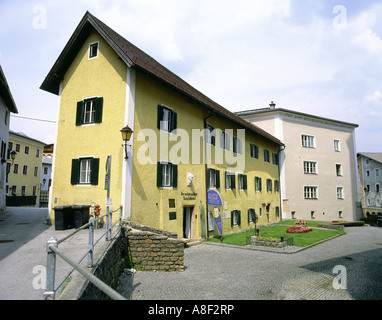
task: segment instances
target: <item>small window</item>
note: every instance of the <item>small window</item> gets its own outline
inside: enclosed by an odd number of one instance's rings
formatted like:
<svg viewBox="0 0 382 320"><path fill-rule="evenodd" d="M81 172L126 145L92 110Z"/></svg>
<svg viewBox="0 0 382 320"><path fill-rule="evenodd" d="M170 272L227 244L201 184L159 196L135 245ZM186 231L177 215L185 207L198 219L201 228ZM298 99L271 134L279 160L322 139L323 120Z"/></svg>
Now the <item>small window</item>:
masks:
<svg viewBox="0 0 382 320"><path fill-rule="evenodd" d="M34 167L34 176L36 176L37 178L38 174L38 167Z"/></svg>
<svg viewBox="0 0 382 320"><path fill-rule="evenodd" d="M226 189L235 189L235 174L227 171L225 173L225 185Z"/></svg>
<svg viewBox="0 0 382 320"><path fill-rule="evenodd" d="M267 192L272 192L272 180L270 179L268 179L266 180L267 184Z"/></svg>
<svg viewBox="0 0 382 320"><path fill-rule="evenodd" d="M99 42L94 42L89 45L89 59L97 58L98 56Z"/></svg>
<svg viewBox="0 0 382 320"><path fill-rule="evenodd" d="M250 146L250 154L251 158L258 159L259 157L259 149L257 145L251 143Z"/></svg>
<svg viewBox="0 0 382 320"><path fill-rule="evenodd" d="M169 208L175 208L176 207L175 204L175 199L169 199Z"/></svg>
<svg viewBox="0 0 382 320"><path fill-rule="evenodd" d="M162 105L158 105L158 121L157 125L158 129L165 131L170 133L171 132L177 129L177 113L171 109Z"/></svg>
<svg viewBox="0 0 382 320"><path fill-rule="evenodd" d="M18 174L19 166L19 165L15 163L14 166L13 174L14 172L14 174Z"/></svg>
<svg viewBox="0 0 382 320"><path fill-rule="evenodd" d="M208 168L207 171L208 178L209 188L220 188L220 171L213 168Z"/></svg>
<svg viewBox="0 0 382 320"><path fill-rule="evenodd" d="M44 167L44 173L45 175L48 174L48 167Z"/></svg>
<svg viewBox="0 0 382 320"><path fill-rule="evenodd" d="M220 138L220 144L222 149L229 150L230 144L230 138L228 133L224 131L221 131Z"/></svg>
<svg viewBox="0 0 382 320"><path fill-rule="evenodd" d="M269 150L265 149L264 150L264 161L270 163L270 154Z"/></svg>
<svg viewBox="0 0 382 320"><path fill-rule="evenodd" d="M24 196L26 195L26 186L22 186L21 191L21 195Z"/></svg>
<svg viewBox="0 0 382 320"><path fill-rule="evenodd" d="M37 194L37 186L33 186L33 196L36 196Z"/></svg>
<svg viewBox="0 0 382 320"><path fill-rule="evenodd" d="M160 187L177 187L177 169L178 171L177 165L170 163L159 163L158 161L157 168L157 186Z"/></svg>
<svg viewBox="0 0 382 320"><path fill-rule="evenodd" d="M343 175L342 172L342 165L340 164L336 164L336 174L337 176L341 176Z"/></svg>
<svg viewBox="0 0 382 320"><path fill-rule="evenodd" d="M25 154L29 154L29 146L25 146Z"/></svg>
<svg viewBox="0 0 382 320"><path fill-rule="evenodd" d="M103 98L101 97L97 97L99 98L93 98L87 99L77 102L77 106L76 123L77 127L79 125L97 123L101 123L102 121L103 102Z"/></svg>
<svg viewBox="0 0 382 320"><path fill-rule="evenodd" d="M379 193L380 191L380 185L378 182L376 185L376 192Z"/></svg>
<svg viewBox="0 0 382 320"><path fill-rule="evenodd" d="M317 163L312 161L304 161L304 174L317 174Z"/></svg>
<svg viewBox="0 0 382 320"><path fill-rule="evenodd" d="M343 187L337 187L337 199L342 200L344 199L344 192Z"/></svg>
<svg viewBox="0 0 382 320"><path fill-rule="evenodd" d="M239 210L233 210L231 213L231 227L237 226L241 224L241 211Z"/></svg>
<svg viewBox="0 0 382 320"><path fill-rule="evenodd" d="M237 137L233 137L233 152L237 154L242 154L242 141Z"/></svg>
<svg viewBox="0 0 382 320"><path fill-rule="evenodd" d="M215 146L216 140L216 131L214 127L212 125L208 124L206 125L207 133L207 143L211 145Z"/></svg>
<svg viewBox="0 0 382 320"><path fill-rule="evenodd" d="M241 190L247 190L247 176L243 174L238 174L238 189Z"/></svg>
<svg viewBox="0 0 382 320"><path fill-rule="evenodd" d="M272 153L272 158L274 166L275 165L279 165L279 157L277 153Z"/></svg>
<svg viewBox="0 0 382 320"><path fill-rule="evenodd" d="M29 166L25 165L23 167L23 174L26 175L28 174L28 167Z"/></svg>
<svg viewBox="0 0 382 320"><path fill-rule="evenodd" d="M20 144L16 144L15 149L16 152L20 152Z"/></svg>
<svg viewBox="0 0 382 320"><path fill-rule="evenodd" d="M248 223L255 223L256 217L255 209L251 208L249 208L248 211Z"/></svg>
<svg viewBox="0 0 382 320"><path fill-rule="evenodd" d="M36 149L36 157L38 158L40 154L40 149Z"/></svg>
<svg viewBox="0 0 382 320"><path fill-rule="evenodd" d="M339 152L340 152L340 141L335 139L334 142L334 151Z"/></svg>
<svg viewBox="0 0 382 320"><path fill-rule="evenodd" d="M279 191L279 181L278 180L274 180L274 190L277 194Z"/></svg>
<svg viewBox="0 0 382 320"><path fill-rule="evenodd" d="M318 199L318 187L314 186L305 186L304 189L304 199Z"/></svg>
<svg viewBox="0 0 382 320"><path fill-rule="evenodd" d="M301 134L302 143L302 147L310 148L314 148L315 147L315 143L314 136L307 135L303 134L302 136Z"/></svg>
<svg viewBox="0 0 382 320"><path fill-rule="evenodd" d="M83 184L98 185L99 165L99 158L81 158L79 159L72 159L72 163L71 182L72 185Z"/></svg>
<svg viewBox="0 0 382 320"><path fill-rule="evenodd" d="M262 190L262 179L259 177L255 177L255 191L257 192L261 192Z"/></svg>

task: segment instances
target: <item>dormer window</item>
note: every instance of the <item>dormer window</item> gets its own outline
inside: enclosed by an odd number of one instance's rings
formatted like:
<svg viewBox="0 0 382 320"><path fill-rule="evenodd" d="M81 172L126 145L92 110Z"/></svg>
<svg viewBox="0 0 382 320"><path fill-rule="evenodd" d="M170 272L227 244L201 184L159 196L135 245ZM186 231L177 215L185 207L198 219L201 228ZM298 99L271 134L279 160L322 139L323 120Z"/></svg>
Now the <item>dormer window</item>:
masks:
<svg viewBox="0 0 382 320"><path fill-rule="evenodd" d="M89 48L89 59L97 58L98 56L98 54L99 42L93 42L95 43L90 43Z"/></svg>

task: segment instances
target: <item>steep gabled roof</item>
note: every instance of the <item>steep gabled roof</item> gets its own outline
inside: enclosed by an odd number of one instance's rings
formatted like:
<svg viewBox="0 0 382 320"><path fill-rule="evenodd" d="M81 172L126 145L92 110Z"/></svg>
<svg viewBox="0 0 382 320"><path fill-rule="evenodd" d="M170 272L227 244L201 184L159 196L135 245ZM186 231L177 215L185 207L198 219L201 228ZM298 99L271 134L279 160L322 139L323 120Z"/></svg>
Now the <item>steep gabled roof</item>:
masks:
<svg viewBox="0 0 382 320"><path fill-rule="evenodd" d="M41 86L40 89L59 95L59 84L83 43L92 30L96 30L110 46L127 66L132 67L150 74L159 80L164 82L189 97L201 104L216 114L224 117L251 131L252 131L270 140L279 145L283 145L283 143L275 137L267 132L243 119L218 104L194 88L182 79L166 68L150 56L117 33L87 11L50 71Z"/></svg>
<svg viewBox="0 0 382 320"><path fill-rule="evenodd" d="M7 82L5 75L1 66L0 64L0 95L4 101L11 113L18 113L18 109L17 108L14 100Z"/></svg>

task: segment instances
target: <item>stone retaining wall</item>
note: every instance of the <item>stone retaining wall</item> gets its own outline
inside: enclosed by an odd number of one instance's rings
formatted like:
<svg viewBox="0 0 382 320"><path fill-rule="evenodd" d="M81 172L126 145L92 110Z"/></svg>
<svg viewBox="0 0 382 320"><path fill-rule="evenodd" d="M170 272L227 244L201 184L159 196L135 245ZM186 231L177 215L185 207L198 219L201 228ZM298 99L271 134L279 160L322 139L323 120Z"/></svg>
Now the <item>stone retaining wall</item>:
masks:
<svg viewBox="0 0 382 320"><path fill-rule="evenodd" d="M257 236L252 236L250 239L250 245L261 246L270 247L281 248L285 247L287 243L285 241L281 242L277 242L265 241L257 240Z"/></svg>
<svg viewBox="0 0 382 320"><path fill-rule="evenodd" d="M138 224L129 222L124 225L126 235L125 239L129 254L131 267L137 270L150 271L156 270L159 271L184 271L184 241L180 239L176 239L177 235L174 233L145 226L138 225Z"/></svg>

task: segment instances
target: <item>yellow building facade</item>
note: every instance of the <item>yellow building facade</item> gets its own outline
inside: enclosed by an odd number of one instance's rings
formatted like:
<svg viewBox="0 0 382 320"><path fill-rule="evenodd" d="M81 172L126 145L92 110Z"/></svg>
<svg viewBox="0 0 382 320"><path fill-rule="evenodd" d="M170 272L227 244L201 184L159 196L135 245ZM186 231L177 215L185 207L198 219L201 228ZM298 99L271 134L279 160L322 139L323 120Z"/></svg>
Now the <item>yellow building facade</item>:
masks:
<svg viewBox="0 0 382 320"><path fill-rule="evenodd" d="M215 218L222 224L221 232L225 234L253 227L253 215L258 215L258 224L280 220L280 210L278 156L282 143L271 135L241 119L203 95L87 12L40 88L58 95L60 103L53 169L53 182L51 190L50 216L54 221L54 208L58 206L95 203L101 206L101 214L105 213L107 202L114 211L122 204L124 219L175 232L182 238L202 238L219 234ZM108 202L105 187L106 161L111 156L110 195ZM120 130L127 126L133 130L132 138L126 143L122 142ZM221 202L219 206L209 204L209 190L219 194Z"/></svg>
<svg viewBox="0 0 382 320"><path fill-rule="evenodd" d="M6 185L7 205L38 205L41 186L40 182L42 163L42 157L45 144L42 142L29 137L21 133L10 131L8 146L9 152L16 152L15 160L13 162L10 158L7 163L7 169L8 175ZM28 201L24 201L25 197L30 197Z"/></svg>

